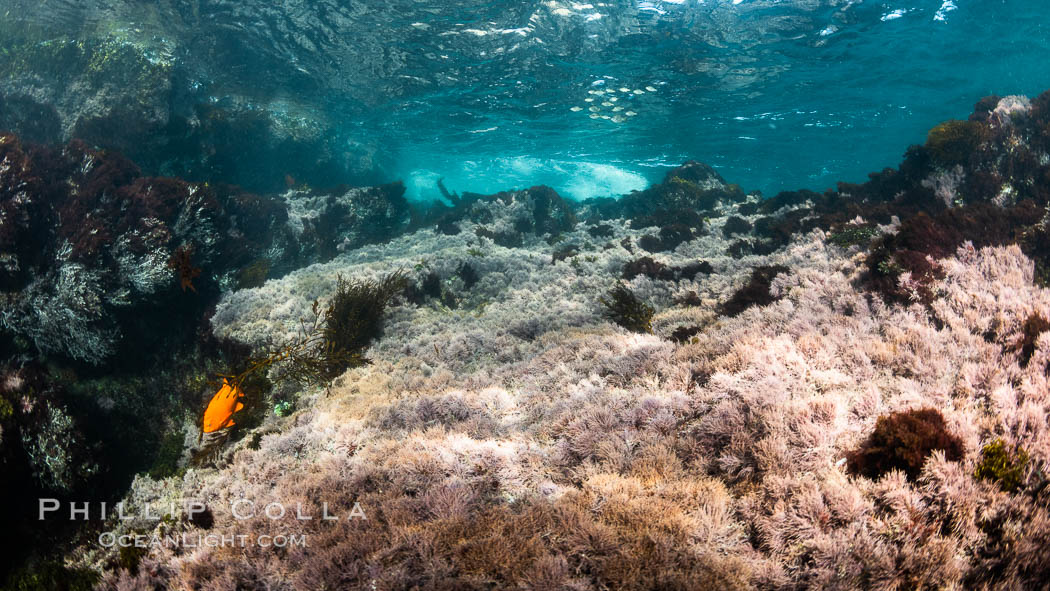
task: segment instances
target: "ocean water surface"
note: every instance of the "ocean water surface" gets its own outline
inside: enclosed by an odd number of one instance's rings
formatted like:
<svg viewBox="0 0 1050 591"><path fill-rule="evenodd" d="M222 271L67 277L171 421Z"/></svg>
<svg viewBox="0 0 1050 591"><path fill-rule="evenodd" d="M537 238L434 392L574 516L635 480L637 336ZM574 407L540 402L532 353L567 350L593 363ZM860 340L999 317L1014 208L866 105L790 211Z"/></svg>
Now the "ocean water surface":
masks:
<svg viewBox="0 0 1050 591"><path fill-rule="evenodd" d="M443 177L450 191L488 192L543 183L575 198L614 195L641 188L689 157L712 164L727 179L766 194L800 188L822 190L841 180L864 181L868 172L897 164L905 145L923 142L926 130L945 118L965 118L979 96L1039 93L1050 75L1047 53L1050 6L1035 0L926 0L922 1L780 0L454 1L353 2L340 0L271 2L212 0L49 2L8 0L5 18L10 24L80 37L115 33L149 47L179 71L170 99L175 106L208 100L277 113L328 137L359 174L373 180L404 179L412 199L436 199L435 179Z"/></svg>

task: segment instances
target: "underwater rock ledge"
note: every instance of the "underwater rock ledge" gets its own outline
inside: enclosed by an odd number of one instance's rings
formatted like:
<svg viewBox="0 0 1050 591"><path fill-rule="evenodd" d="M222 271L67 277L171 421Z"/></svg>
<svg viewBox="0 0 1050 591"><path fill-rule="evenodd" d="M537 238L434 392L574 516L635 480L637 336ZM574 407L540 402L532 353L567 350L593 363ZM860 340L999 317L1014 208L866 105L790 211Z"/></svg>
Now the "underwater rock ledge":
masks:
<svg viewBox="0 0 1050 591"><path fill-rule="evenodd" d="M346 178L358 183L377 182L382 165L373 142L365 137L350 137L315 108L291 100L251 96L258 93L231 93L229 88L213 88L199 72L193 72L178 56L182 50L173 36L145 35L130 29L113 30L80 39L64 34L51 35L21 27L14 21L0 23L0 129L14 132L27 141L42 143L65 143L73 139L127 155L152 176L177 176L197 182L221 182L237 184L256 192L274 192L290 184L332 185Z"/></svg>
<svg viewBox="0 0 1050 591"><path fill-rule="evenodd" d="M185 318L160 318L146 312L163 308L169 316L188 298L206 302L209 295L258 283L313 261L331 259L339 250L389 238L407 229L410 211L400 183L368 188L347 188L325 195L309 189L293 189L280 196L259 196L231 186L190 183L177 178L144 176L135 164L116 153L93 149L78 140L57 148L25 144L9 133L0 137L0 158L4 164L0 186L0 291L5 299L5 313L0 321L6 332L26 339L42 354L56 354L98 366L116 353L140 347L146 333L166 333ZM151 316L148 328L133 325L142 316Z"/></svg>
<svg viewBox="0 0 1050 591"><path fill-rule="evenodd" d="M947 122L931 130L926 144L909 149L901 166L825 193L785 192L768 199L742 191L702 163L688 162L651 188L613 200L567 201L545 186L491 195L460 194L427 212L410 212L396 185L324 195L294 192L267 198L176 181L145 180L102 153L90 157L126 173L110 185L137 207L161 208L156 226L104 226L106 242L87 231L81 259L34 259L20 248L30 236L59 244L63 226L0 225L0 257L9 257L4 292L13 293L74 263L110 282L122 281L113 246L165 233L153 265L159 270L184 241L202 244L189 261L203 270L189 281L216 300L214 310L200 311L214 337L254 348L295 334L315 300L331 297L341 276L367 280L405 271L411 284L385 318L383 336L367 351L371 364L349 370L328 388L284 392L294 412L265 412L259 422L233 435L212 466L188 467L166 478L138 475L125 498L130 513L189 499L206 504L208 520L193 520L183 511L159 521L106 522L104 528L122 534L247 536L245 548L152 547L133 555L86 542L67 554L68 565L101 573L100 589L191 587L260 589L379 588L472 589L824 588L1035 588L1050 576L1050 488L1045 474L1050 457L1050 307L1047 208L1050 204L1050 92L1030 101L1021 97L981 99L969 121ZM45 175L17 175L38 165L16 138L4 136L4 172L0 221L53 219L25 212L54 203L30 198L53 186ZM177 269L165 269L163 283L143 283L135 298L185 296ZM286 517L237 519L233 503L289 507ZM263 272L234 288L254 257L271 252L282 273ZM307 536L309 544L276 550L254 542L275 536ZM72 171L89 152L73 144L63 149ZM263 212L254 232L239 207L246 201ZM609 312L615 296L632 315L648 312L644 323ZM4 378L3 400L20 401L22 386ZM334 514L340 521L294 519L297 505L308 515ZM3 330L28 339L34 334L10 320ZM199 427L188 415L181 426L189 442ZM240 233L247 244L232 252L225 238ZM171 201L158 199L154 187L173 187ZM57 201L82 202L80 188ZM90 173L71 186L92 187ZM97 192L93 207L111 206ZM349 519L358 506L369 519Z"/></svg>

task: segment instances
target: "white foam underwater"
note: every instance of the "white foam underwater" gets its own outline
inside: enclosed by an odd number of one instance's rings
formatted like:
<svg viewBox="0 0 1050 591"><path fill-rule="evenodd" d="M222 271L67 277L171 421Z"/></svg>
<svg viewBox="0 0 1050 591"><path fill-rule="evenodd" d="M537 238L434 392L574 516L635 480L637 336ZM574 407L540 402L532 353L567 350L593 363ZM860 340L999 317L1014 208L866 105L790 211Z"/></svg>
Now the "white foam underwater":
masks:
<svg viewBox="0 0 1050 591"><path fill-rule="evenodd" d="M465 191L486 194L511 189L520 189L541 184L551 186L564 197L580 200L596 197L617 197L635 190L642 190L650 184L649 180L638 172L607 163L570 161L520 156L489 159L468 159L445 166L432 166L415 168L402 175L406 186L406 198L415 201L432 201L441 197L437 184L440 178L449 191L460 193Z"/></svg>

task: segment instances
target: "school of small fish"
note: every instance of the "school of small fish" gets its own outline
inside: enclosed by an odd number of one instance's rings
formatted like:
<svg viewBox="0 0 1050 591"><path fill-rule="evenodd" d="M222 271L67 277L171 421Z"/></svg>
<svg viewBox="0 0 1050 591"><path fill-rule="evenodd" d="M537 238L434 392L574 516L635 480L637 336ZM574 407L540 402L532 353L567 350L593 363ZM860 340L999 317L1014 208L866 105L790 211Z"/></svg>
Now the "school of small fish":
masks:
<svg viewBox="0 0 1050 591"><path fill-rule="evenodd" d="M582 100L590 106L572 106L569 110L575 113L586 109L591 119L597 119L610 120L616 123L622 123L628 118L636 116L638 112L631 110L625 110L624 106L615 104L622 98L617 93L630 99L648 93L655 93L658 89L652 85L647 85L641 88L632 88L624 86L618 88L610 87L606 88L604 79L591 83L592 88L587 90L588 96ZM607 108L612 115L603 113L603 108Z"/></svg>

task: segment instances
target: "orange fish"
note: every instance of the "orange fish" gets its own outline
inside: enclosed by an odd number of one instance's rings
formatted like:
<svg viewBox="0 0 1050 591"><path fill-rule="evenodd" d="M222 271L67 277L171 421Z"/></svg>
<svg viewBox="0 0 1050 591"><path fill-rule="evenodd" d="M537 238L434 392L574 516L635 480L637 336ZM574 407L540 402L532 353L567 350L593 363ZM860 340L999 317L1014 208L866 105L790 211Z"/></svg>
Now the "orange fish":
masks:
<svg viewBox="0 0 1050 591"><path fill-rule="evenodd" d="M239 385L232 385L224 378L222 387L212 398L204 414L203 423L203 433L210 433L234 425L233 414L243 408L244 404L238 400L245 396Z"/></svg>

